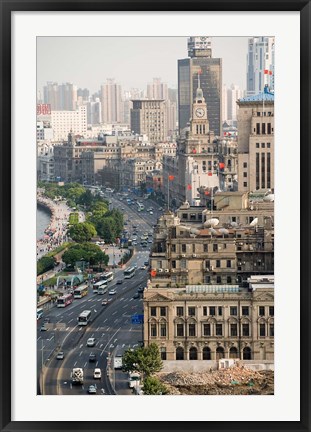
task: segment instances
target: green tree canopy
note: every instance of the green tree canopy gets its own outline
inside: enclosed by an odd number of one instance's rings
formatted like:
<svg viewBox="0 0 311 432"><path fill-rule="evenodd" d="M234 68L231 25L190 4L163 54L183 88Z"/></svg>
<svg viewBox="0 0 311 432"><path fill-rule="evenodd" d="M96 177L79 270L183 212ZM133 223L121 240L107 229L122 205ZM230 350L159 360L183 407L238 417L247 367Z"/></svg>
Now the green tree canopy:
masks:
<svg viewBox="0 0 311 432"><path fill-rule="evenodd" d="M143 385L143 390L145 395L163 395L168 394L168 391L165 385L163 383L162 384L158 378L150 376L149 376L145 378Z"/></svg>
<svg viewBox="0 0 311 432"><path fill-rule="evenodd" d="M72 245L66 250L62 256L62 260L68 265L75 266L76 262L83 260L90 263L90 265L97 265L99 264L108 265L109 260L109 256L104 253L100 248L100 247L94 244L90 243L83 243L77 244Z"/></svg>
<svg viewBox="0 0 311 432"><path fill-rule="evenodd" d="M71 226L68 232L70 237L75 241L79 243L83 243L89 241L92 237L96 236L97 233L95 228L94 225L88 222L81 222L83 223L78 223Z"/></svg>
<svg viewBox="0 0 311 432"><path fill-rule="evenodd" d="M154 373L158 372L162 369L163 365L160 355L159 349L157 344L151 342L150 346L137 348L136 350L128 350L124 352L123 359L123 365L122 369L127 372L136 371L140 373L145 377L148 377Z"/></svg>

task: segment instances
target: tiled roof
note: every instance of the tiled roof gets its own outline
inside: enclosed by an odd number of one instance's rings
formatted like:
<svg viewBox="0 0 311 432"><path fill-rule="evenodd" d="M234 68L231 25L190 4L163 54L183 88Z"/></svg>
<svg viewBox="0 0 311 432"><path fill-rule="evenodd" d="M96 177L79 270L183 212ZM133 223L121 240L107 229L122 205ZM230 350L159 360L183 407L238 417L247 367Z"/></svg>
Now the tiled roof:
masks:
<svg viewBox="0 0 311 432"><path fill-rule="evenodd" d="M274 95L275 94L262 92L256 95L249 96L242 98L239 99L239 102L261 102L265 101L270 102L274 102Z"/></svg>

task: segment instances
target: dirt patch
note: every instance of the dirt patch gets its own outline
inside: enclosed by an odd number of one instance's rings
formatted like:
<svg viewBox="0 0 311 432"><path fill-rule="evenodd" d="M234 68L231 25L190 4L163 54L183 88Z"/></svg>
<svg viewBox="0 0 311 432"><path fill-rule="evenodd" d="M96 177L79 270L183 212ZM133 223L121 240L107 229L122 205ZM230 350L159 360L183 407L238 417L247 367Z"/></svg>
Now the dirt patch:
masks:
<svg viewBox="0 0 311 432"><path fill-rule="evenodd" d="M243 366L236 366L227 369L197 373L176 372L164 373L158 373L157 375L161 382L166 385L171 395L274 395L274 371L269 370L257 371L250 370Z"/></svg>

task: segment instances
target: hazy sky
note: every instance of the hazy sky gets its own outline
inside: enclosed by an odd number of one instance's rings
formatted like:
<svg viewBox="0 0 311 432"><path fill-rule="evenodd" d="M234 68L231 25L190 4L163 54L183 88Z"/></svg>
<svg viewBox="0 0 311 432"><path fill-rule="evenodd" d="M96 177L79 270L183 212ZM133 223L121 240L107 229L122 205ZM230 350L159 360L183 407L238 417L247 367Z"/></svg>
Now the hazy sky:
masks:
<svg viewBox="0 0 311 432"><path fill-rule="evenodd" d="M38 90L42 90L47 81L62 83L71 82L82 88L88 88L91 94L99 90L101 84L105 82L107 78L115 78L118 83L122 85L123 90L134 88L146 89L147 83L152 81L153 77L159 77L171 87L177 88L177 59L188 58L187 51L187 38L183 37L37 37L37 78ZM212 42L212 57L223 59L223 83L228 86L233 83L239 85L242 90L246 88L246 69L247 37L213 37Z"/></svg>

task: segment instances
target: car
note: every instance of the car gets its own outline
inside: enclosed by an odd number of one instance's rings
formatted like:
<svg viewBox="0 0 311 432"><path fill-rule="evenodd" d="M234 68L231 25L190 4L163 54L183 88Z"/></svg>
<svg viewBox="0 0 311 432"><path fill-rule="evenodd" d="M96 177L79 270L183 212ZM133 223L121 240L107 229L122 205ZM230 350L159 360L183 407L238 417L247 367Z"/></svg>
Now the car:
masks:
<svg viewBox="0 0 311 432"><path fill-rule="evenodd" d="M118 279L120 280L117 280L116 284L122 284L123 283L123 279Z"/></svg>
<svg viewBox="0 0 311 432"><path fill-rule="evenodd" d="M137 237L133 237L132 239L133 241L137 241Z"/></svg>
<svg viewBox="0 0 311 432"><path fill-rule="evenodd" d="M150 211L149 214L152 215L153 215L153 211Z"/></svg>
<svg viewBox="0 0 311 432"><path fill-rule="evenodd" d="M163 211L163 208L161 207L160 206L158 210L160 211Z"/></svg>
<svg viewBox="0 0 311 432"><path fill-rule="evenodd" d="M87 346L90 347L91 347L95 346L96 342L96 339L93 337L89 338L88 338L87 342Z"/></svg>
<svg viewBox="0 0 311 432"><path fill-rule="evenodd" d="M95 353L91 353L89 356L89 362L96 362L97 358L96 354Z"/></svg>
<svg viewBox="0 0 311 432"><path fill-rule="evenodd" d="M138 293L143 293L144 291L144 287L139 287L138 289Z"/></svg>
<svg viewBox="0 0 311 432"><path fill-rule="evenodd" d="M46 317L43 322L44 323L50 323L50 318Z"/></svg>
<svg viewBox="0 0 311 432"><path fill-rule="evenodd" d="M144 264L145 266L149 266L149 261L145 261Z"/></svg>
<svg viewBox="0 0 311 432"><path fill-rule="evenodd" d="M152 239L148 239L148 243L153 243L153 240Z"/></svg>
<svg viewBox="0 0 311 432"><path fill-rule="evenodd" d="M40 326L40 331L46 331L49 329L44 325L46 324L42 324L41 328Z"/></svg>
<svg viewBox="0 0 311 432"><path fill-rule="evenodd" d="M62 351L58 352L57 357L56 355L56 359L61 360L65 359L64 358L64 352L60 352Z"/></svg>
<svg viewBox="0 0 311 432"><path fill-rule="evenodd" d="M132 245L136 246L138 244L137 241L133 241L135 242L132 242Z"/></svg>
<svg viewBox="0 0 311 432"><path fill-rule="evenodd" d="M133 266L136 270L138 266L137 265L137 264L133 264Z"/></svg>
<svg viewBox="0 0 311 432"><path fill-rule="evenodd" d="M114 289L110 289L109 291L109 295L115 295L116 294L116 290Z"/></svg>
<svg viewBox="0 0 311 432"><path fill-rule="evenodd" d="M97 392L97 387L94 385L90 385L88 388L88 393L91 394L96 394Z"/></svg>
<svg viewBox="0 0 311 432"><path fill-rule="evenodd" d="M140 298L140 294L139 293L135 293L133 297L133 299L137 299Z"/></svg>
<svg viewBox="0 0 311 432"><path fill-rule="evenodd" d="M108 300L107 299L103 299L105 300L102 300L102 305L104 305L104 306L108 304Z"/></svg>
<svg viewBox="0 0 311 432"><path fill-rule="evenodd" d="M96 368L94 369L93 378L96 379L101 379L101 370L100 368Z"/></svg>
<svg viewBox="0 0 311 432"><path fill-rule="evenodd" d="M141 270L145 270L146 268L146 266L144 265L140 267Z"/></svg>

